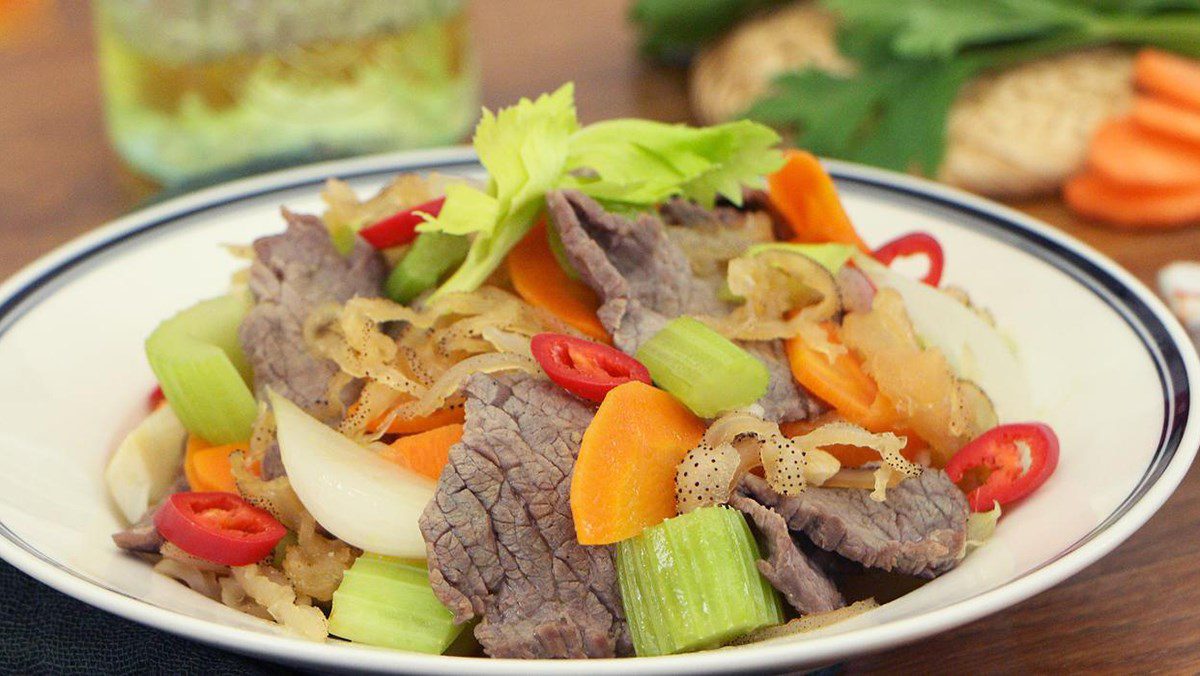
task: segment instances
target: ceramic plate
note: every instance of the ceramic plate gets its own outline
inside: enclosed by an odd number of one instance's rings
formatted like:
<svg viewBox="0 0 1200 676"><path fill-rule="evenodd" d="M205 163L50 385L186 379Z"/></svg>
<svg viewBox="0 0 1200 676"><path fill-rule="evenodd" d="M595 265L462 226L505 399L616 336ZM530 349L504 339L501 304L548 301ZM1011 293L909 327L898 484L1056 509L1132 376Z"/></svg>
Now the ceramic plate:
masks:
<svg viewBox="0 0 1200 676"><path fill-rule="evenodd" d="M814 666L921 638L1010 606L1063 580L1109 552L1147 520L1180 482L1200 443L1195 410L1197 357L1183 330L1146 288L1108 259L1050 228L995 204L921 180L845 164L830 164L851 217L872 245L911 230L926 230L942 240L947 256L944 280L967 289L976 301L990 309L1018 346L1033 393L1035 416L1053 425L1062 441L1061 465L1045 487L1005 516L994 538L950 573L870 613L804 637L698 654L628 660L534 662L436 657L338 643L310 643L285 636L277 627L223 607L152 571L148 564L116 551L108 535L122 526L102 484L102 469L116 441L142 414L153 380L142 353L142 341L160 320L197 300L222 293L239 263L220 247L283 229L278 207L320 213L319 189L326 176L342 176L361 193L372 192L396 171L479 172L468 149L446 149L312 166L237 182L179 198L121 219L57 250L14 276L0 290L0 475L0 555L35 578L96 607L161 629L228 649L299 665L399 672L501 674L751 671Z"/></svg>

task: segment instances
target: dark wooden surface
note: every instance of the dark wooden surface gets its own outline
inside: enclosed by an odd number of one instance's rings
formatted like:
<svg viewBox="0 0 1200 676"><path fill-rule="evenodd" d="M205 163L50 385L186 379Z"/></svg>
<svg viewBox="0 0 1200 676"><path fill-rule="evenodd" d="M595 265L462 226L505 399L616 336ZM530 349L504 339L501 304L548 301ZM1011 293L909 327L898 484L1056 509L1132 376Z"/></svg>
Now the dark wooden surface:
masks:
<svg viewBox="0 0 1200 676"><path fill-rule="evenodd" d="M1200 475L1194 470L1158 515L1113 554L1058 587L996 615L906 647L848 662L848 672L1143 671L1196 672L1200 667ZM0 46L0 277L5 277L54 247L133 208L147 193L124 176L104 138L89 13L84 2L63 2ZM471 23L483 64L483 103L493 107L552 88L569 79L576 81L580 115L586 121L627 114L681 122L689 119L683 71L644 63L635 54L633 33L624 20L624 0L476 0ZM1077 236L1118 261L1149 284L1160 266L1176 258L1200 257L1200 229L1166 234L1128 234L1097 228L1072 217L1056 199L1015 205Z"/></svg>

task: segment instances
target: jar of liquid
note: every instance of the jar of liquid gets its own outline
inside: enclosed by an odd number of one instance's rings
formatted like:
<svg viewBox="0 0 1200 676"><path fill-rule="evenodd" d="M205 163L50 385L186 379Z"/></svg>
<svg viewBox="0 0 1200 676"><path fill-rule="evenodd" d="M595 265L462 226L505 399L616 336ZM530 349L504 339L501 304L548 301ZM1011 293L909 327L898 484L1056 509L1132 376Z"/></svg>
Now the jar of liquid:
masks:
<svg viewBox="0 0 1200 676"><path fill-rule="evenodd" d="M468 37L464 0L99 0L95 3L99 58L108 131L115 150L131 168L169 187L301 162L456 142L464 138L478 113L479 73Z"/></svg>

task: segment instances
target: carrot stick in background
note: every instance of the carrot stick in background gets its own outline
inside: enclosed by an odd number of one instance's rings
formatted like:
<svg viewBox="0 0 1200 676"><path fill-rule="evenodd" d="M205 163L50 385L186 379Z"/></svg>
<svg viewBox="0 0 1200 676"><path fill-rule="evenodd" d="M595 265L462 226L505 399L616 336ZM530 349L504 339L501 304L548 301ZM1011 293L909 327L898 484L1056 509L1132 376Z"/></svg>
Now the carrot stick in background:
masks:
<svg viewBox="0 0 1200 676"><path fill-rule="evenodd" d="M815 156L805 151L793 150L787 152L785 165L768 177L768 195L772 206L785 218L794 233L793 242L836 242L854 245L867 254L872 252L855 230L838 197L834 182Z"/></svg>
<svg viewBox="0 0 1200 676"><path fill-rule="evenodd" d="M1093 138L1088 157L1088 165L1100 175L1115 183L1153 188L1179 188L1193 186L1200 187L1200 149L1148 131L1134 121L1133 117L1124 117L1104 123Z"/></svg>
<svg viewBox="0 0 1200 676"><path fill-rule="evenodd" d="M1083 215L1126 227L1152 227L1167 228L1182 227L1200 222L1200 186L1180 189L1158 189L1118 184L1093 171L1087 171L1068 180L1064 190L1064 199L1072 209Z"/></svg>
<svg viewBox="0 0 1200 676"><path fill-rule="evenodd" d="M1200 153L1200 110L1179 105L1172 102L1146 96L1139 96L1135 102L1132 113L1133 120L1143 128L1176 141L1195 145Z"/></svg>
<svg viewBox="0 0 1200 676"><path fill-rule="evenodd" d="M1200 111L1200 61L1190 59L1165 51L1154 49L1143 49L1137 55L1134 67L1134 75L1135 83L1140 89Z"/></svg>

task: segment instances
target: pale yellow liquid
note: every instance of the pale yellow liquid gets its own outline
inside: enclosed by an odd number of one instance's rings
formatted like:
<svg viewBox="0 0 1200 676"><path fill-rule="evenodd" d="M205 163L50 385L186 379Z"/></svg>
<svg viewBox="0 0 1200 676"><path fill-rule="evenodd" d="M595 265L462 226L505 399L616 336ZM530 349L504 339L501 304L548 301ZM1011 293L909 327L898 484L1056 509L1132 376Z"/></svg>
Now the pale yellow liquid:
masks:
<svg viewBox="0 0 1200 676"><path fill-rule="evenodd" d="M97 11L98 42L108 125L112 142L123 159L137 171L168 185L224 174L231 174L302 161L451 143L464 139L477 113L479 75L470 50L464 12L411 25L395 31L341 40L321 40L264 51L232 53L197 59L145 53L113 27L102 2Z"/></svg>

